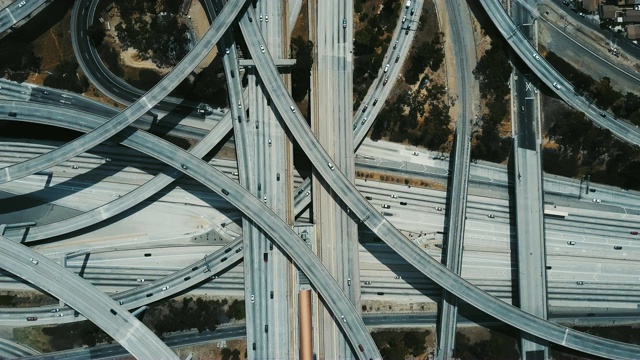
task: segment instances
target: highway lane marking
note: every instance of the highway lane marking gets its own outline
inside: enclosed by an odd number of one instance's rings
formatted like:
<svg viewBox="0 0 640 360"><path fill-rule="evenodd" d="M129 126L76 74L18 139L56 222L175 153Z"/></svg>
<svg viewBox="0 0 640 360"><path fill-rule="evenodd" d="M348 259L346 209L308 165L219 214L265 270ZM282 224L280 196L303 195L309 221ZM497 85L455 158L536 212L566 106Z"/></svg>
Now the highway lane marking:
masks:
<svg viewBox="0 0 640 360"><path fill-rule="evenodd" d="M565 333L562 343L562 345L565 345L567 336L568 334L569 328L567 328L565 329Z"/></svg>
<svg viewBox="0 0 640 360"><path fill-rule="evenodd" d="M16 21L11 12L7 7L7 12L11 18L13 24L17 23L16 22Z"/></svg>

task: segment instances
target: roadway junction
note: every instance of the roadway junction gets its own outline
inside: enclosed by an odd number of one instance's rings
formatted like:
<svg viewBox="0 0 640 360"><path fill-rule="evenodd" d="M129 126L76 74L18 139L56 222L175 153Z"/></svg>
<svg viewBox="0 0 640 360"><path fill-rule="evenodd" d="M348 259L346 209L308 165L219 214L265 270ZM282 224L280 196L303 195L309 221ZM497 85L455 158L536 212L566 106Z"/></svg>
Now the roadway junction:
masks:
<svg viewBox="0 0 640 360"><path fill-rule="evenodd" d="M385 296L393 301L444 301L445 316L438 326L445 346L438 349L440 358L450 358L456 328L458 300L522 331L524 348L532 339L543 348L546 341L597 356L633 359L640 353L639 347L581 333L552 321L569 308L607 308L608 318L633 319L638 285L626 271L639 259L633 227L638 225L638 194L614 189L604 190L597 206L576 196L574 181L543 176L537 161L538 198L530 203L546 215L541 253L547 285L543 316L536 309L513 307L512 282L518 280L518 264L511 264L510 249L515 230L508 203L510 181L505 168L470 165L467 133L472 111L471 97L459 94L464 110L457 122L457 147L450 165L438 162L432 153L373 144L363 139L390 91L386 83L398 77L402 62L383 70L354 116L350 102L351 80L351 67L352 53L343 33L352 34L353 4L349 1L316 7L324 14L313 21L333 20L332 24L315 24L318 36L335 39L319 48L333 56L319 60L311 92L320 105L311 115L331 119L329 128L309 127L289 93L290 79L276 66L288 53L282 40L290 35L289 9L300 9L293 0L279 4L263 1L204 1L212 26L183 60L147 93L124 85L103 67L83 36L98 2L79 0L74 3L72 34L76 54L90 78L128 107L123 112L62 91L1 81L0 115L4 120L39 123L69 128L86 134L59 146L24 144L3 138L0 156L0 190L18 196L39 196L52 206L69 208L73 216L41 223L25 218L1 225L3 269L23 279L0 278L8 288L23 288L27 282L65 303L55 312L79 316L33 316L50 312L51 308L0 311L0 323L26 327L30 318L49 324L89 319L106 332L137 358L176 358L168 347L127 311L187 291L213 291L246 298L248 357L260 358L275 354L282 357L326 356L376 358L381 357L361 313L361 300ZM171 129L201 140L188 151L144 131L146 121L157 122L154 113L183 103L166 95L187 77L214 46L221 48L232 109L212 113L208 129L181 125ZM622 139L638 145L638 130L592 107L582 98L569 90L571 85L543 60L511 20L497 0L481 0L492 20L531 70L561 98ZM187 222L194 215L173 209L179 202L204 219L187 237L192 241L217 233L219 244L179 250L170 244L185 236L178 221L156 235L130 241L87 241L93 231L114 231L113 218L135 218L138 223L154 213L161 219L172 213ZM453 182L448 193L355 180L353 171L361 168ZM470 50L460 29L468 29L458 3L449 2L453 32L460 45L455 50L460 86L465 92L471 67L464 54ZM384 58L405 59L413 37L402 25L406 16L420 16L421 0L404 5L392 37L401 48L390 47ZM295 142L313 165L313 176L302 178L294 171L291 146ZM297 319L302 307L310 311L313 327L312 342L301 345ZM202 159L223 141L237 153L237 163ZM242 89L238 36L246 43L242 56L252 58L244 70L250 85ZM120 143L147 158L123 150L111 151L105 142ZM318 257L323 247L342 247L342 252ZM301 241L300 226L312 231L312 241ZM166 260L165 265L149 267L145 257ZM171 190L166 187L183 175L190 177ZM312 290L315 294L307 304L298 295ZM448 268L439 263L443 248L447 249ZM14 16L11 7L0 14L3 21ZM143 277L151 280L140 286L129 280ZM324 217L332 225L320 230ZM62 96L62 105L49 99ZM235 141L225 141L232 130ZM83 206L70 205L86 198ZM91 257L89 266L80 259ZM99 273L106 266L111 274ZM195 204L208 210L193 210Z"/></svg>

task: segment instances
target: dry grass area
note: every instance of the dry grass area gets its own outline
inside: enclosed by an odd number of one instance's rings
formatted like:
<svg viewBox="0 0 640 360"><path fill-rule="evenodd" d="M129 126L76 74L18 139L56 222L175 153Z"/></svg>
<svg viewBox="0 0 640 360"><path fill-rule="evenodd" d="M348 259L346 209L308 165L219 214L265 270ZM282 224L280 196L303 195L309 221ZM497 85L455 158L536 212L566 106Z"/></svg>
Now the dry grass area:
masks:
<svg viewBox="0 0 640 360"><path fill-rule="evenodd" d="M394 183L399 184L403 184L408 186L413 187L427 188L437 190L446 190L446 185L438 182L422 180L417 179L409 177L402 177L390 175L382 173L367 171L358 170L356 173L356 178L365 180L366 181L370 180L380 182Z"/></svg>
<svg viewBox="0 0 640 360"><path fill-rule="evenodd" d="M20 308L35 307L58 304L58 300L55 298L45 294L33 291L34 292L20 291L1 291L0 296L4 299L0 303L0 307L7 308ZM4 301L10 298L13 298L10 304Z"/></svg>
<svg viewBox="0 0 640 360"><path fill-rule="evenodd" d="M71 10L69 10L64 17L47 31L43 33L33 41L34 50L34 54L41 58L40 74L32 74L28 77L27 82L42 85L49 72L54 70L63 60L71 60L75 59L71 39L70 27L71 17Z"/></svg>
<svg viewBox="0 0 640 360"><path fill-rule="evenodd" d="M362 29L366 26L366 23L358 20L362 14L367 14L366 18L368 19L382 10L382 5L385 0L368 0L366 5L363 5L362 9L363 9L362 13L354 13L353 24L353 32L354 34L358 31Z"/></svg>
<svg viewBox="0 0 640 360"><path fill-rule="evenodd" d="M226 346L218 347L219 342L215 342L208 344L190 346L177 349L174 349L177 355L182 359L184 359L192 353L194 359L205 360L223 359L223 350L228 349L232 352L236 350L239 352L241 360L243 359L247 349L246 342L245 340L230 340L226 342ZM133 357L121 358L124 359L136 360Z"/></svg>
<svg viewBox="0 0 640 360"><path fill-rule="evenodd" d="M207 360L222 359L223 357L222 350L225 349L217 346L218 342L210 342L212 343L184 347L176 349L173 349L178 356L182 359L186 359L191 354L193 354L193 358L199 360ZM230 340L226 342L226 348L231 351L238 350L240 359L244 359L247 348L246 345L246 340ZM118 360L137 360L131 356L119 357Z"/></svg>
<svg viewBox="0 0 640 360"><path fill-rule="evenodd" d="M192 1L188 14L191 18L190 20L196 36L197 40L200 40L210 26L210 23L205 11L200 1ZM209 65L217 55L219 50L215 46L209 53L201 63L194 69L194 73L199 73Z"/></svg>
<svg viewBox="0 0 640 360"><path fill-rule="evenodd" d="M485 328L477 326L479 327L459 327L456 331L468 336L470 340L469 343L472 344L476 343L480 341L489 340L491 336L489 330Z"/></svg>
<svg viewBox="0 0 640 360"><path fill-rule="evenodd" d="M292 34L292 39L299 36L307 40L309 39L309 31L308 0L303 0L298 18L296 20Z"/></svg>
<svg viewBox="0 0 640 360"><path fill-rule="evenodd" d="M437 304L434 302L406 303L391 301L367 300L362 301L363 313L376 313L392 311L395 312L409 312L432 313L437 312Z"/></svg>
<svg viewBox="0 0 640 360"><path fill-rule="evenodd" d="M43 352L49 352L53 351L50 345L50 341L49 337L44 334L41 330L44 327L40 326L34 326L32 327L19 327L13 329L13 335L15 342L28 346L38 351Z"/></svg>

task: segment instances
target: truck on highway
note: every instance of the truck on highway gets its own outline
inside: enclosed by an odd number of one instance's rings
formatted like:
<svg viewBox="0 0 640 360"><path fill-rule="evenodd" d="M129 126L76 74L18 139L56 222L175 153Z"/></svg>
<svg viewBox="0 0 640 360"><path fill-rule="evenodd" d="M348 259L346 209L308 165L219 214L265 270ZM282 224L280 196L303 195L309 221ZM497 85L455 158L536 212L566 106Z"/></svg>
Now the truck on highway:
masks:
<svg viewBox="0 0 640 360"><path fill-rule="evenodd" d="M406 2L406 4L405 8L409 8L411 5L411 1L409 0Z"/></svg>

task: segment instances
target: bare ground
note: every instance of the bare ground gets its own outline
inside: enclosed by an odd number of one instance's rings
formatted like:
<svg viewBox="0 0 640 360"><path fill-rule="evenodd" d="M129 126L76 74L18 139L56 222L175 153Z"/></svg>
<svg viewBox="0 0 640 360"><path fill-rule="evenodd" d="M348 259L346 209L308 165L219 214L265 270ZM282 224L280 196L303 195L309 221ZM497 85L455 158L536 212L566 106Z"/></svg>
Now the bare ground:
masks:
<svg viewBox="0 0 640 360"><path fill-rule="evenodd" d="M366 180L364 181L370 180L379 182L383 182L400 184L404 184L408 186L433 189L442 191L446 190L446 184L441 183L432 181L420 180L415 179L410 177L406 177L396 176L380 173L368 171L364 171L358 170L356 173L356 178Z"/></svg>

